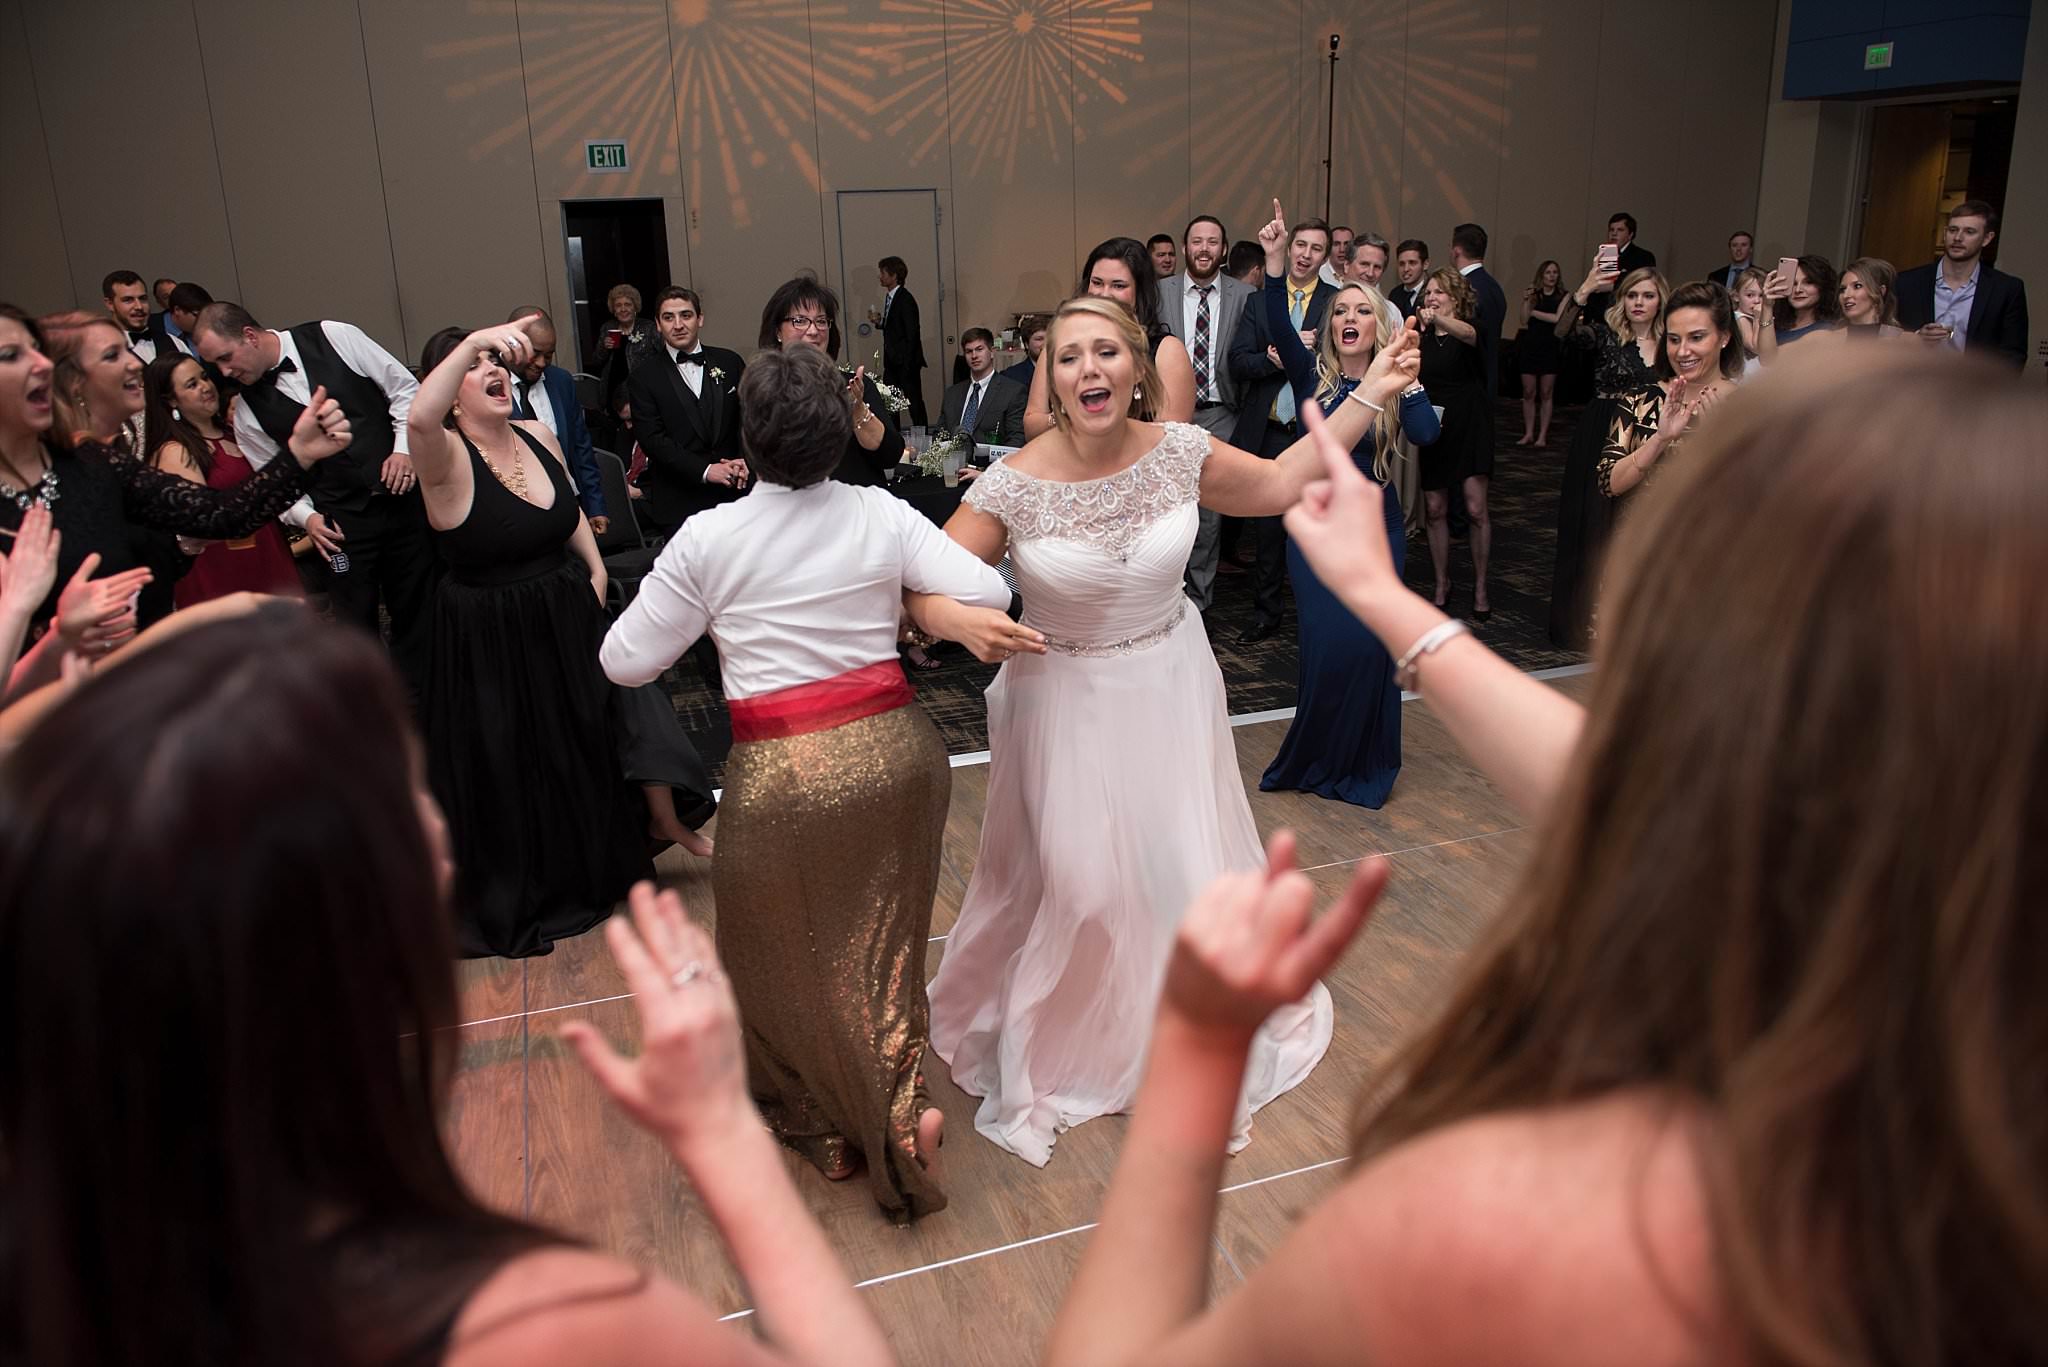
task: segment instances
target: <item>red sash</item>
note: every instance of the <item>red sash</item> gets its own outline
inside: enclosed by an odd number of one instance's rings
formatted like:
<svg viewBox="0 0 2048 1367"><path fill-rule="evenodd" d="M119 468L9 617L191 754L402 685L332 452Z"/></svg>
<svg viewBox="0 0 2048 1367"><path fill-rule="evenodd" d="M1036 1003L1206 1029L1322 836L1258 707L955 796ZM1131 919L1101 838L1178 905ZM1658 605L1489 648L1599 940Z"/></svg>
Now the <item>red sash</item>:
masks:
<svg viewBox="0 0 2048 1367"><path fill-rule="evenodd" d="M827 679L786 688L751 698L728 702L734 742L787 738L831 729L910 704L915 696L897 660L876 663Z"/></svg>

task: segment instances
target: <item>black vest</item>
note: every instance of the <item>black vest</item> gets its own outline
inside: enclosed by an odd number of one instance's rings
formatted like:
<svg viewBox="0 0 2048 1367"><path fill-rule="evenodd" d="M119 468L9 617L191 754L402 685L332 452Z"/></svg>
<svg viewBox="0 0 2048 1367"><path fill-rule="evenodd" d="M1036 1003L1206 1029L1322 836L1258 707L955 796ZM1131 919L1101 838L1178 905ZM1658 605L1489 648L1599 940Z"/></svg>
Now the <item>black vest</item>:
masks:
<svg viewBox="0 0 2048 1367"><path fill-rule="evenodd" d="M318 320L290 328L309 393L323 385L350 421L352 441L348 449L316 465L311 490L316 508L361 512L381 488L381 467L396 447L388 398L377 383L351 369L335 352ZM291 429L304 410L304 405L278 391L274 373L243 389L240 396L267 435L286 453Z"/></svg>

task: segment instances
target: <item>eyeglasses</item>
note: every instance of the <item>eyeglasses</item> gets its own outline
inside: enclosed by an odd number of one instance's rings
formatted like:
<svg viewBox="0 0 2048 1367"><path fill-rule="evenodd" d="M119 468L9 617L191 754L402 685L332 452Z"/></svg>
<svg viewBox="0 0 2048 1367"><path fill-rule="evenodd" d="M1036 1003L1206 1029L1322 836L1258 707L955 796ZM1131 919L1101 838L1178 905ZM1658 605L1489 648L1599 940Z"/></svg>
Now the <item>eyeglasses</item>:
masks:
<svg viewBox="0 0 2048 1367"><path fill-rule="evenodd" d="M830 324L828 319L820 317L804 317L792 316L782 319L783 324L803 332L823 332L829 330Z"/></svg>

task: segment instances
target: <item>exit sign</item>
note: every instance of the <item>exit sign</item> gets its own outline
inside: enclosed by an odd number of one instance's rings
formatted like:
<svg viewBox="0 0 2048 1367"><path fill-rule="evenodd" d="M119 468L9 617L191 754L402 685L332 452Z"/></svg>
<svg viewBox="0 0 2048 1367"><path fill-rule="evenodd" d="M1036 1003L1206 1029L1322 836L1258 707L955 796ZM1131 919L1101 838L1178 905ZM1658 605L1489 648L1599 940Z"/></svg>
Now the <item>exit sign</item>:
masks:
<svg viewBox="0 0 2048 1367"><path fill-rule="evenodd" d="M591 172L624 172L628 170L627 144L623 141L589 141L584 144L587 170Z"/></svg>
<svg viewBox="0 0 2048 1367"><path fill-rule="evenodd" d="M1867 45L1866 49L1864 69L1870 71L1888 69L1892 66L1894 43L1887 42Z"/></svg>

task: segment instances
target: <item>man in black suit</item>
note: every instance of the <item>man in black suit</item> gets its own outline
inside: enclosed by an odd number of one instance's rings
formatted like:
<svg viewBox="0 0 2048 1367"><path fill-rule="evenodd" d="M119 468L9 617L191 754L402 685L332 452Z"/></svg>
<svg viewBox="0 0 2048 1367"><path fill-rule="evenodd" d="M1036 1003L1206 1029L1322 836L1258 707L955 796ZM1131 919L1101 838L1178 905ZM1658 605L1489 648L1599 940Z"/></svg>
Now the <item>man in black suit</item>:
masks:
<svg viewBox="0 0 2048 1367"><path fill-rule="evenodd" d="M1017 383L1028 394L1034 381L1036 366L1043 352L1049 328L1049 320L1043 316L1031 316L1022 320L1021 327L1025 340L1026 358L1000 372L1004 377Z"/></svg>
<svg viewBox="0 0 2048 1367"><path fill-rule="evenodd" d="M656 344L633 364L628 381L634 433L649 461L640 481L645 495L636 511L652 525L671 532L693 514L741 496L750 478L741 452L740 409L737 393L744 362L736 352L702 345L699 336L704 316L699 295L685 287L670 287L658 301Z"/></svg>
<svg viewBox="0 0 2048 1367"><path fill-rule="evenodd" d="M103 279L103 302L110 320L122 330L129 349L146 365L162 356L177 353L189 354L189 347L162 330L161 315L152 315L149 305L150 301L142 276L130 270L115 270Z"/></svg>
<svg viewBox="0 0 2048 1367"><path fill-rule="evenodd" d="M1474 222L1457 225L1452 234L1451 261L1473 290L1477 300L1477 319L1475 324L1485 367L1488 403L1498 394L1498 365L1501 334L1507 310L1504 291L1483 265L1490 241L1484 228Z"/></svg>
<svg viewBox="0 0 2048 1367"><path fill-rule="evenodd" d="M1705 279L1721 285L1732 293L1741 274L1753 265L1753 234L1746 230L1739 230L1730 236L1728 247L1730 260L1707 275Z"/></svg>
<svg viewBox="0 0 2048 1367"><path fill-rule="evenodd" d="M1429 259L1429 246L1420 239L1406 239L1396 247L1395 266L1400 284L1386 295L1405 319L1414 316L1419 306L1419 295L1422 284L1428 273Z"/></svg>
<svg viewBox="0 0 2048 1367"><path fill-rule="evenodd" d="M1981 351L2021 369L2025 367L2029 322L2023 282L1982 262L1983 250L1996 239L1999 222L1997 211L1983 201L1969 200L1950 210L1941 260L1901 272L1895 285L1900 326L1917 331L1922 337L1963 350Z"/></svg>
<svg viewBox="0 0 2048 1367"><path fill-rule="evenodd" d="M994 336L988 329L976 327L962 333L962 353L968 368L968 379L948 387L942 399L940 428L968 431L977 447L1023 444L1023 420L1028 392L995 370Z"/></svg>
<svg viewBox="0 0 2048 1367"><path fill-rule="evenodd" d="M926 426L926 410L922 393L921 372L928 364L922 347L921 322L917 301L905 287L908 265L898 256L888 256L878 263L878 280L885 293L882 307L883 381L901 390L909 402L909 421L912 426Z"/></svg>
<svg viewBox="0 0 2048 1367"><path fill-rule="evenodd" d="M1237 385L1240 405L1231 444L1265 458L1277 458L1300 434L1296 405L1265 322L1264 300L1256 294L1246 301L1244 312L1235 329L1228 354L1229 373ZM1320 279L1320 269L1329 252L1330 230L1325 220L1311 217L1295 224L1290 234L1284 282L1289 312L1311 349L1327 303L1337 290ZM1247 644L1262 641L1278 631L1283 607L1281 593L1285 575L1285 537L1279 517L1251 519L1256 555L1254 574L1255 618L1242 637Z"/></svg>
<svg viewBox="0 0 2048 1367"><path fill-rule="evenodd" d="M1606 241L1618 247L1618 281L1625 281L1634 270L1656 266L1656 256L1636 242L1636 221L1632 214L1623 211L1613 214L1609 221ZM1596 319L1603 317L1614 302L1613 291L1602 291L1589 295L1584 311L1586 317Z"/></svg>

